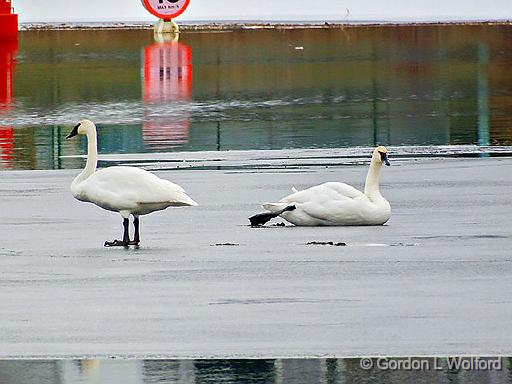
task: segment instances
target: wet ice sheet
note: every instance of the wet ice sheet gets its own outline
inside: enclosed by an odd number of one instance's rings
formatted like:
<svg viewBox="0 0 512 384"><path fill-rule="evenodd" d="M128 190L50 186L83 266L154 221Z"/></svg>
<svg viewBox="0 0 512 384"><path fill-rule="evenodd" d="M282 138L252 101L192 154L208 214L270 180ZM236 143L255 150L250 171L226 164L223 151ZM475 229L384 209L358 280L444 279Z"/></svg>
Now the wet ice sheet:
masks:
<svg viewBox="0 0 512 384"><path fill-rule="evenodd" d="M191 152L177 152L122 154L100 154L99 159L109 165L115 164L140 166L150 170L162 170L194 168L209 168L216 167L241 169L239 168L290 167L346 165L366 164L374 147L353 147L349 148L265 150L211 151ZM510 156L512 152L512 146L487 146L465 145L427 146L387 146L392 158L408 159L422 157L438 157L443 159L447 157L469 157ZM85 155L60 156L64 159L86 158Z"/></svg>
<svg viewBox="0 0 512 384"><path fill-rule="evenodd" d="M389 225L381 227L320 228L272 227L254 229L247 226L247 216L259 211L259 203L284 197L293 186L299 189L328 180L342 180L361 188L367 166L306 167L299 170L169 171L157 173L184 186L200 207L168 210L142 218L142 247L136 250L104 249L102 243L122 234L120 217L72 199L67 187L77 171L0 172L0 229L3 238L0 247L0 339L2 343L0 357L119 356L152 357L215 357L399 355L444 354L511 354L512 339L506 331L512 312L512 302L508 296L512 283L510 190L512 186L511 159L422 159L397 163L384 170L382 191L391 202L394 211ZM309 242L345 242L348 246L305 245ZM229 242L238 246L215 245Z"/></svg>

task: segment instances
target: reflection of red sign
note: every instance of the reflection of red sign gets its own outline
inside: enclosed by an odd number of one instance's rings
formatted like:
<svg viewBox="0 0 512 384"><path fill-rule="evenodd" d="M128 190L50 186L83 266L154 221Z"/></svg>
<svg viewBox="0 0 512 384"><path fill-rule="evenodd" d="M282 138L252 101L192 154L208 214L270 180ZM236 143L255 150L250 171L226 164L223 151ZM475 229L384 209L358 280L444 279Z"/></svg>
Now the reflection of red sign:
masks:
<svg viewBox="0 0 512 384"><path fill-rule="evenodd" d="M189 5L190 0L141 0L146 9L151 13L156 16L162 19L168 20L176 17L183 13Z"/></svg>
<svg viewBox="0 0 512 384"><path fill-rule="evenodd" d="M169 42L165 43L155 43L144 48L144 100L152 102L188 100L191 95L192 75L191 52L191 48L187 45L176 42Z"/></svg>
<svg viewBox="0 0 512 384"><path fill-rule="evenodd" d="M0 125L0 168L4 167L4 162L6 167L9 167L13 159L14 151L14 131L13 127L5 127Z"/></svg>
<svg viewBox="0 0 512 384"><path fill-rule="evenodd" d="M188 142L188 134L190 113L188 107L192 92L192 78L191 47L177 42L168 42L166 43L155 43L144 48L144 56L143 101L147 105L143 125L143 139L149 145L162 149L168 149Z"/></svg>
<svg viewBox="0 0 512 384"><path fill-rule="evenodd" d="M17 44L17 40L0 40L0 116L12 108L13 101L13 77L15 61L14 60L18 45ZM13 158L14 149L14 131L13 127L7 126L0 126L0 168L5 162L8 167Z"/></svg>

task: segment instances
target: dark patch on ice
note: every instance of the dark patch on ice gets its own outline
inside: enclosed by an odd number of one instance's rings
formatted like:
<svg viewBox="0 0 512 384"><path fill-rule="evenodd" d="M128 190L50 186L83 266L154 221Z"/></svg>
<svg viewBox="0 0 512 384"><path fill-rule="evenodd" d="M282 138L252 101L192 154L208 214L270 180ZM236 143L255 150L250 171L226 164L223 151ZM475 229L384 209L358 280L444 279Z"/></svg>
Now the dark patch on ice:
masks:
<svg viewBox="0 0 512 384"><path fill-rule="evenodd" d="M335 242L331 241L325 242L317 241L314 241L306 243L306 245L321 245L338 246L346 246L347 244L343 242Z"/></svg>
<svg viewBox="0 0 512 384"><path fill-rule="evenodd" d="M417 236L413 238L420 239L460 239L458 240L467 239L506 239L510 237L511 236L501 235L435 235L431 236Z"/></svg>
<svg viewBox="0 0 512 384"><path fill-rule="evenodd" d="M279 223L273 224L270 226L279 227L283 227L287 225L283 222Z"/></svg>
<svg viewBox="0 0 512 384"><path fill-rule="evenodd" d="M231 243L227 242L229 243L219 243L213 244L210 246L238 246L241 244L235 243Z"/></svg>
<svg viewBox="0 0 512 384"><path fill-rule="evenodd" d="M227 299L209 303L209 305L251 305L272 304L295 303L308 303L331 302L354 302L360 300L344 299L315 299L293 298L263 298L259 299Z"/></svg>

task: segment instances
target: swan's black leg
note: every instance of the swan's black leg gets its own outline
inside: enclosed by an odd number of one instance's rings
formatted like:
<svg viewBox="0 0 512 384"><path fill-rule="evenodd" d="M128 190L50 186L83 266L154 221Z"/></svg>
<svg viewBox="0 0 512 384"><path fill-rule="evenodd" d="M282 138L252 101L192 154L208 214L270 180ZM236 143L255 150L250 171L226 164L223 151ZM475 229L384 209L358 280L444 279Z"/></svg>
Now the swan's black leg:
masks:
<svg viewBox="0 0 512 384"><path fill-rule="evenodd" d="M139 219L138 217L134 217L134 222L133 220L134 228L134 240L129 242L130 245L139 245L140 241L139 223Z"/></svg>
<svg viewBox="0 0 512 384"><path fill-rule="evenodd" d="M124 226L123 241L124 243L128 243L130 242L129 233L129 220L130 219L126 218L124 219L123 220L123 228Z"/></svg>
<svg viewBox="0 0 512 384"><path fill-rule="evenodd" d="M123 241L115 240L113 242L109 242L107 240L104 244L105 247L122 246L127 246L130 244L129 233L129 220L130 219L127 218L123 219L123 228L124 226Z"/></svg>

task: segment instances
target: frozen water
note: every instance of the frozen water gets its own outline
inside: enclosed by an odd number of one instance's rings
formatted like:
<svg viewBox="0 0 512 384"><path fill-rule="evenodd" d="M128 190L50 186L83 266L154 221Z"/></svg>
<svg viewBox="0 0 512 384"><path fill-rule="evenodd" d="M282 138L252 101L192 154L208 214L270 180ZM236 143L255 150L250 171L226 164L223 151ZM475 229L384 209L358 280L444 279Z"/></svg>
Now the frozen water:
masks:
<svg viewBox="0 0 512 384"><path fill-rule="evenodd" d="M160 171L158 175L183 185L200 207L173 209L142 217L142 246L138 249L105 249L102 242L121 236L121 217L73 199L67 188L78 170L48 171L7 171L0 173L0 287L0 357L88 357L92 356L155 357L275 357L381 355L511 354L512 339L506 331L512 315L512 302L508 293L512 287L511 231L512 227L510 196L512 183L511 158L414 159L396 160L382 175L382 192L390 201L394 211L388 225L377 227L302 228L294 226L249 228L247 217L260 210L259 203L288 195L292 187L300 189L326 181L344 181L361 188L368 165L316 166L287 169L188 170ZM348 244L343 247L305 244L312 241Z"/></svg>

